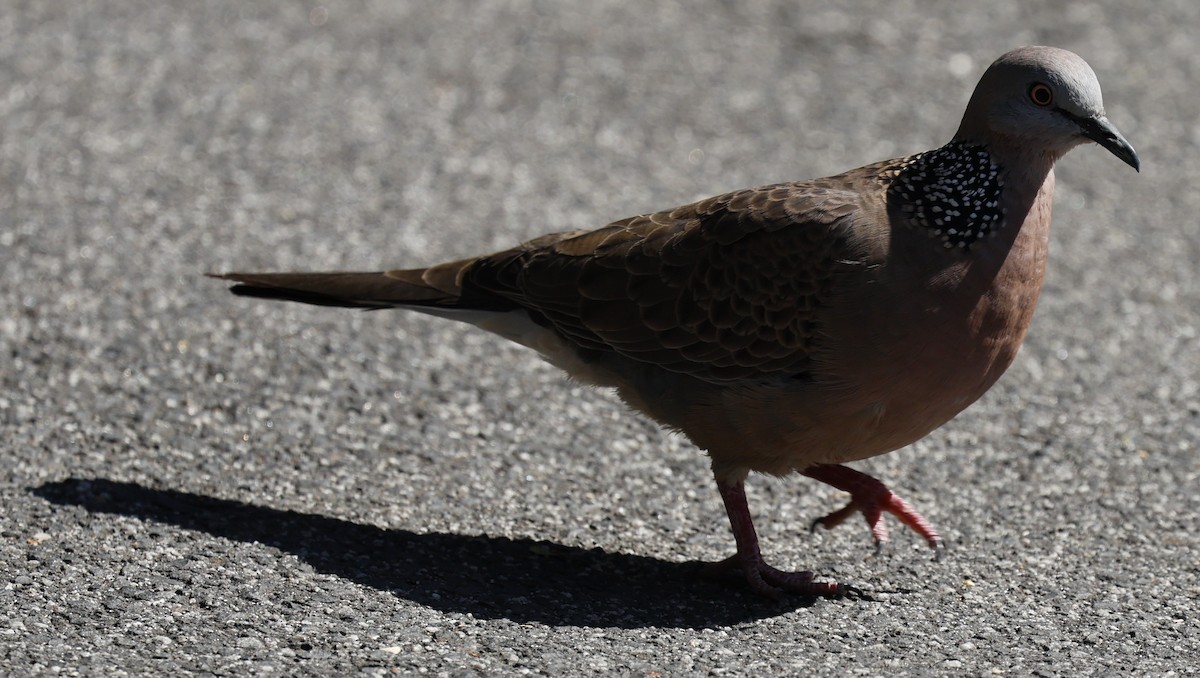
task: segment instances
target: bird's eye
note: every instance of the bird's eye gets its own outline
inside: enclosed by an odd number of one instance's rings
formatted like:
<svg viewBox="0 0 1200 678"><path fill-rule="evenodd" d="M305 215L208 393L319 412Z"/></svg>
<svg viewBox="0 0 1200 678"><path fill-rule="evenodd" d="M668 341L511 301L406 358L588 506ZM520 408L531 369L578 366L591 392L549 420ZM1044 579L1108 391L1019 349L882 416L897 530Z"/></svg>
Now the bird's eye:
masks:
<svg viewBox="0 0 1200 678"><path fill-rule="evenodd" d="M1053 95L1052 91L1048 85L1041 83L1035 83L1030 88L1028 94L1031 101L1036 105L1040 107L1045 107L1050 105L1053 101Z"/></svg>

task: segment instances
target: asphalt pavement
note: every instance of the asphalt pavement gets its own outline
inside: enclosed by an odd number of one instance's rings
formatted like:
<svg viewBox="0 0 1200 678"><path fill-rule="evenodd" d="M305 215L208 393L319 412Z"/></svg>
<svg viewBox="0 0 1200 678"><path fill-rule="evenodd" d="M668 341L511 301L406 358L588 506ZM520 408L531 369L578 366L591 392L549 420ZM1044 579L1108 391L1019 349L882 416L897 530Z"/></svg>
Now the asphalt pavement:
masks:
<svg viewBox="0 0 1200 678"><path fill-rule="evenodd" d="M557 2L530 0L335 3L114 1L8 3L0 18L0 672L12 675L582 675L1179 675L1200 673L1200 283L1200 89L1199 4L1189 0L1076 2ZM977 405L912 448L857 464L914 502L950 542L941 563L895 523L890 547L877 556L861 521L810 535L808 522L842 504L843 494L803 478L751 478L748 489L769 559L869 590L871 600L755 599L742 585L699 578L699 562L728 556L733 542L703 453L627 410L611 394L575 385L531 353L464 326L412 314L325 309L234 298L204 271L409 267L495 250L546 232L588 227L749 185L821 176L947 142L978 77L994 57L1020 44L1052 44L1081 53L1100 75L1109 114L1143 157L1139 175L1098 147L1080 147L1059 164L1049 277L1030 336L1009 374Z"/></svg>

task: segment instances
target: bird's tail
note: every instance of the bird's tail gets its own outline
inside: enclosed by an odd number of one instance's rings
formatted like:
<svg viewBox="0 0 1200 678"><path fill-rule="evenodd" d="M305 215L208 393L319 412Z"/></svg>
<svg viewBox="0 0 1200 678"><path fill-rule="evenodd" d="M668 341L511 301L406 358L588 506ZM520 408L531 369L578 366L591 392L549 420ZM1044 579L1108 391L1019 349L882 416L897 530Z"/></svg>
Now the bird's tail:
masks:
<svg viewBox="0 0 1200 678"><path fill-rule="evenodd" d="M207 274L211 277L235 282L229 291L240 296L282 300L325 306L368 309L380 309L400 307L461 308L462 292L459 273L471 260L441 264L430 268L373 272L256 273Z"/></svg>

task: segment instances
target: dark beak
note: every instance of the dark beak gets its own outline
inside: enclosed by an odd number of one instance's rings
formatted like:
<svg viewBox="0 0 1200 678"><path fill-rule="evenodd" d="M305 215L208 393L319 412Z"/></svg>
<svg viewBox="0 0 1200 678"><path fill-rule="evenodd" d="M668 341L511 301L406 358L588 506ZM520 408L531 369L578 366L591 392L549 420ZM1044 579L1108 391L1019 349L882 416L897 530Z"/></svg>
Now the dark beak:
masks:
<svg viewBox="0 0 1200 678"><path fill-rule="evenodd" d="M1109 151L1118 158L1140 172L1140 160L1135 150L1124 137L1106 117L1101 116L1094 118L1074 118L1079 126L1084 136L1094 141Z"/></svg>

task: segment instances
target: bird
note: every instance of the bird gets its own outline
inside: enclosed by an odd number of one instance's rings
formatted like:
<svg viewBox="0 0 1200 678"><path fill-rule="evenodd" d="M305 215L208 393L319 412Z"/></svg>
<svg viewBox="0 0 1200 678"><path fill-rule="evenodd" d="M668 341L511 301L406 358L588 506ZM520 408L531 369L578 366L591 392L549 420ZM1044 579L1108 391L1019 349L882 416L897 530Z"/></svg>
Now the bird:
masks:
<svg viewBox="0 0 1200 678"><path fill-rule="evenodd" d="M766 596L840 597L856 587L772 566L763 557L744 487L750 473L807 476L850 494L848 504L811 524L829 529L861 513L879 548L889 537L883 514L891 514L940 554L945 545L936 528L882 481L845 465L906 447L946 423L988 391L1014 360L1031 322L1047 265L1055 162L1076 146L1092 141L1140 173L1140 156L1106 116L1097 76L1083 58L1065 49L1029 45L1004 53L985 70L971 95L956 133L941 147L822 178L736 190L686 205L615 221L598 229L551 233L499 252L425 267L382 271L207 274L233 283L235 295L357 309L408 309L473 325L532 349L579 382L614 389L626 404L705 450L737 545L732 556L709 565L707 573L743 578L751 591Z"/></svg>

